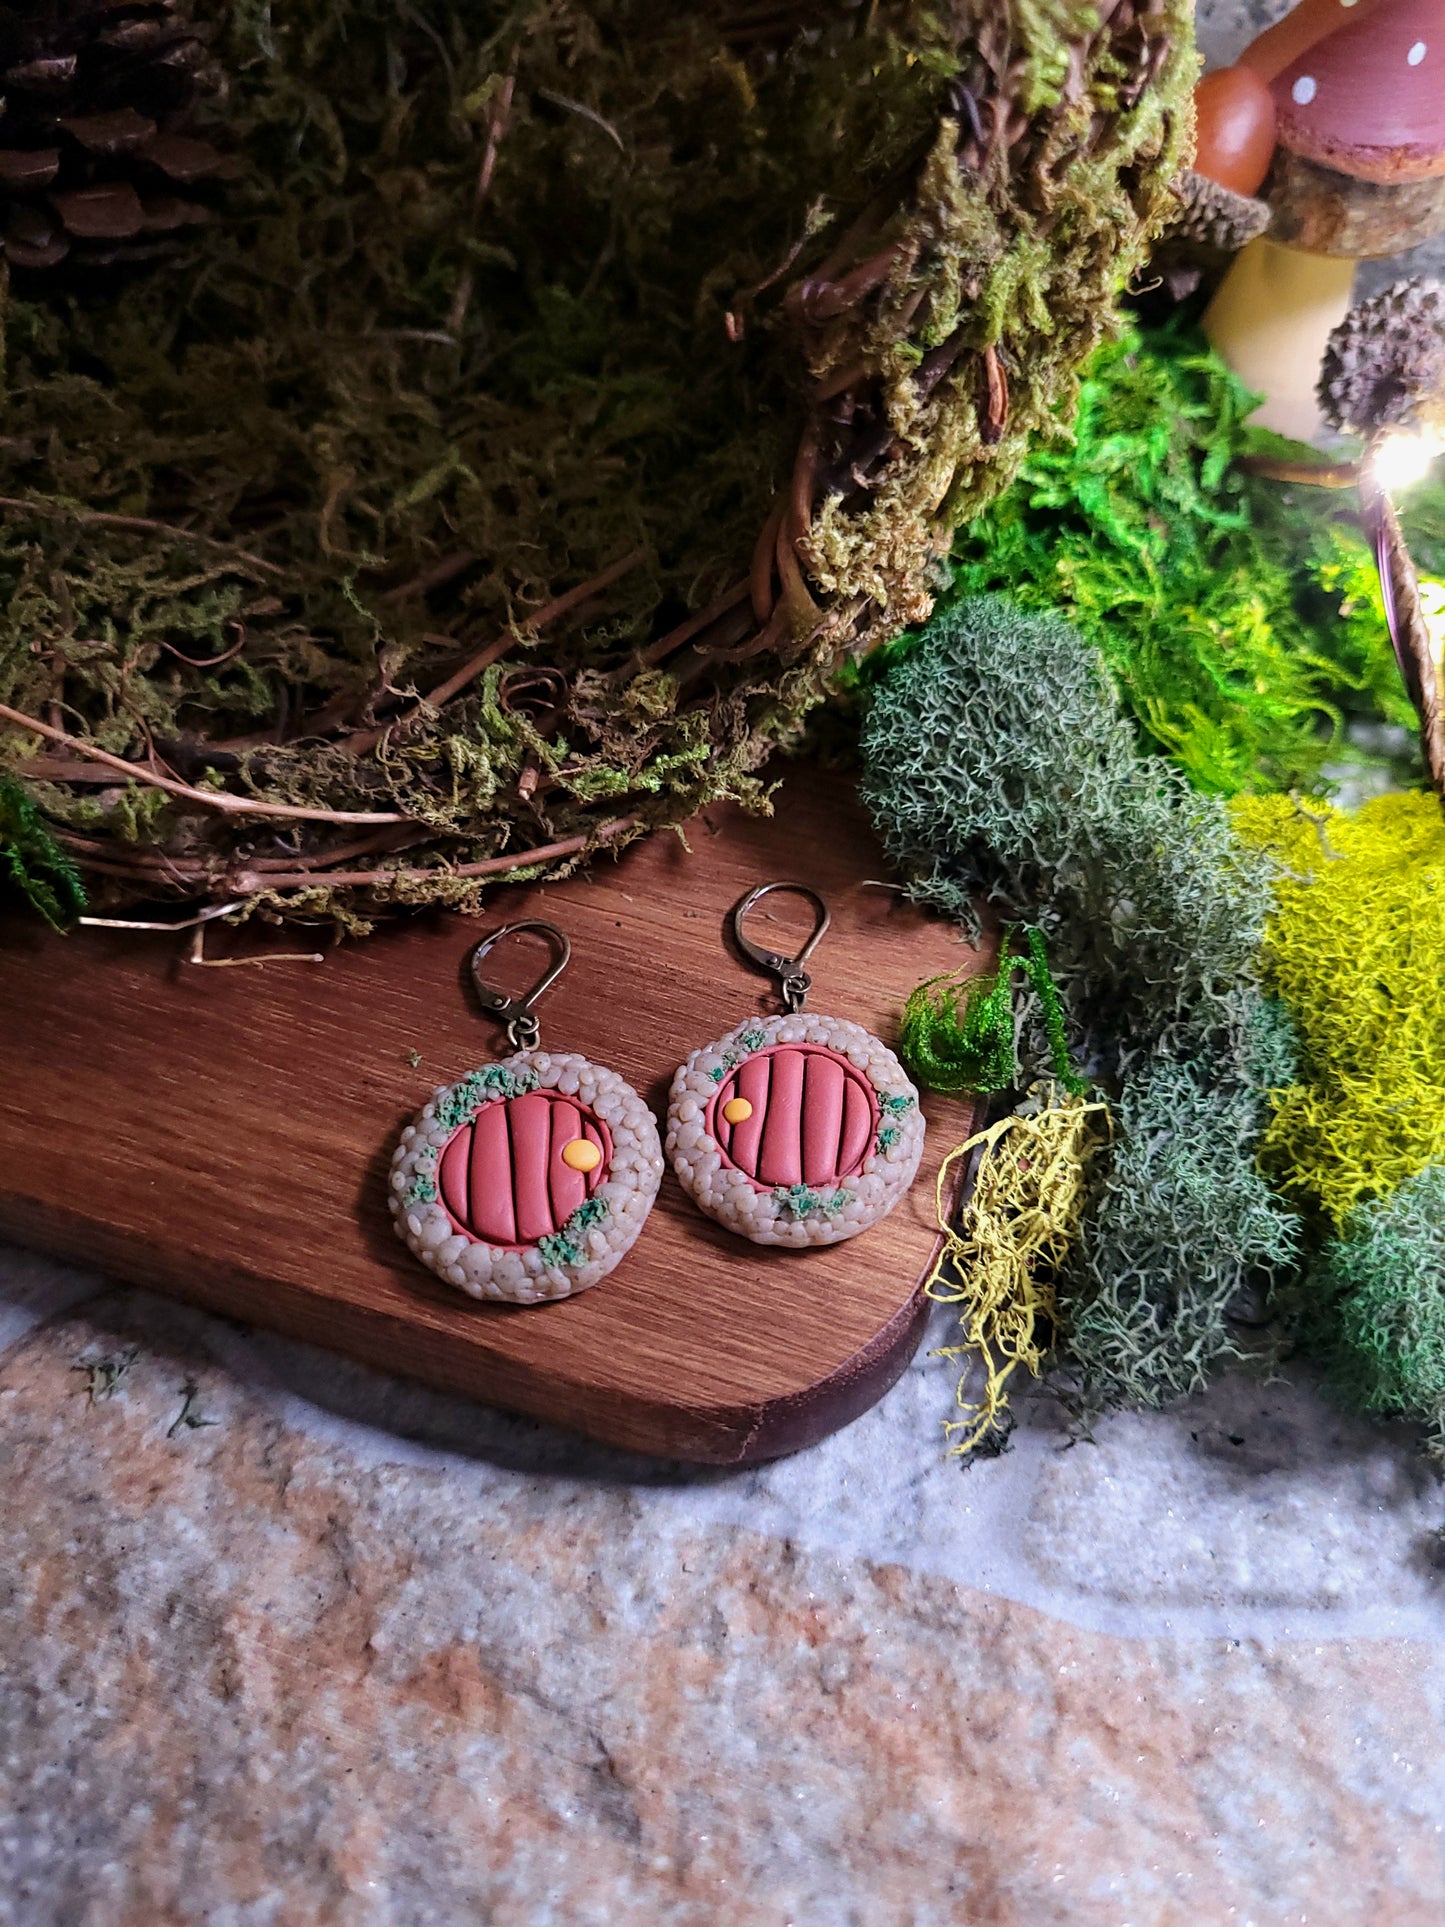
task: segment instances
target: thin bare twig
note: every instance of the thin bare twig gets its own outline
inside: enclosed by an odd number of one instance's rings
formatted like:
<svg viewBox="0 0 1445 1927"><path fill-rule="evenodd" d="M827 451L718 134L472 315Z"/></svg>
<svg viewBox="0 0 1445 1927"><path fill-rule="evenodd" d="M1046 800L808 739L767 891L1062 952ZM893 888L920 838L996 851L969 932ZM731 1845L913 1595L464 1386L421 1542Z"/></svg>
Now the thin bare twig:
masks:
<svg viewBox="0 0 1445 1927"><path fill-rule="evenodd" d="M80 925L94 928L170 933L195 930L216 919L233 913L243 907L244 900L239 899L208 907L192 917L178 920L130 919L83 916L78 919Z"/></svg>
<svg viewBox="0 0 1445 1927"><path fill-rule="evenodd" d="M509 122L515 84L515 73L509 73L488 111L488 133L473 195L472 218L474 223L479 216L490 191L499 148ZM447 323L447 331L456 341L460 340L474 287L474 269L469 261L462 270Z"/></svg>
<svg viewBox="0 0 1445 1927"><path fill-rule="evenodd" d="M195 929L188 961L192 965L210 968L243 967L255 967L279 963L297 962L319 965L326 961L324 953L288 953L272 952L249 956L226 958L209 958L204 955L205 928L204 924Z"/></svg>
<svg viewBox="0 0 1445 1927"><path fill-rule="evenodd" d="M548 89L538 88L538 97L595 125L612 140L620 152L626 153L625 143L619 131L596 110L579 101Z"/></svg>
<svg viewBox="0 0 1445 1927"><path fill-rule="evenodd" d="M234 659L245 647L247 636L244 624L238 624L240 633L235 642L221 654L209 659L195 658L187 655L173 644L163 639L161 646L179 661L188 666L202 670L211 670L224 665Z"/></svg>
<svg viewBox="0 0 1445 1927"><path fill-rule="evenodd" d="M129 778L225 814L272 817L352 825L401 823L410 820L398 812L332 811L247 798L223 792L208 792L147 770L1 703L0 704L0 718L57 744L78 755L112 769Z"/></svg>
<svg viewBox="0 0 1445 1927"><path fill-rule="evenodd" d="M1238 464L1245 472L1270 480L1292 484L1300 484L1332 490L1340 490L1354 487L1360 479L1360 464L1355 461L1336 463L1318 463L1284 460L1261 454L1240 456Z"/></svg>
<svg viewBox="0 0 1445 1927"><path fill-rule="evenodd" d="M232 879L235 887L253 894L263 891L324 887L373 887L380 883L426 881L498 875L573 855L593 844L609 843L638 825L640 819L635 813L601 824L596 830L516 853L448 867L384 869L339 873L277 875L242 872Z"/></svg>
<svg viewBox="0 0 1445 1927"><path fill-rule="evenodd" d="M384 605L392 606L414 598L419 598L452 581L477 559L471 550L460 550L447 555L411 579L384 592L379 599Z"/></svg>
<svg viewBox="0 0 1445 1927"><path fill-rule="evenodd" d="M701 610L649 645L641 653L641 660L649 666L655 666L749 596L749 583L745 581L734 585Z"/></svg>

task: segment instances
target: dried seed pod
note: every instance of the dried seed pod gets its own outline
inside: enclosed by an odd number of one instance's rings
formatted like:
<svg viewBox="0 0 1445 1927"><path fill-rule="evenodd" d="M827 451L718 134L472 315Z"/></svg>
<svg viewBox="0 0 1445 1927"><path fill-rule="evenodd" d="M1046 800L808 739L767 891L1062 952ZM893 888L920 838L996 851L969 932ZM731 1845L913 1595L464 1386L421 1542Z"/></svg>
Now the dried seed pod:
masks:
<svg viewBox="0 0 1445 1927"><path fill-rule="evenodd" d="M1150 259L1151 273L1159 279L1167 302L1179 302L1194 294L1202 281L1219 279L1236 253L1267 230L1271 218L1269 206L1262 200L1240 194L1193 169L1186 170L1172 183L1178 207L1163 231Z"/></svg>
<svg viewBox="0 0 1445 1927"><path fill-rule="evenodd" d="M1445 409L1445 285L1416 276L1395 283L1355 306L1329 337L1317 390L1324 418L1337 430L1369 436L1386 427L1415 425L1438 420Z"/></svg>
<svg viewBox="0 0 1445 1927"><path fill-rule="evenodd" d="M1233 254L1267 229L1271 213L1265 201L1235 191L1190 168L1173 183L1180 209L1165 228L1160 247L1190 246L1221 257Z"/></svg>

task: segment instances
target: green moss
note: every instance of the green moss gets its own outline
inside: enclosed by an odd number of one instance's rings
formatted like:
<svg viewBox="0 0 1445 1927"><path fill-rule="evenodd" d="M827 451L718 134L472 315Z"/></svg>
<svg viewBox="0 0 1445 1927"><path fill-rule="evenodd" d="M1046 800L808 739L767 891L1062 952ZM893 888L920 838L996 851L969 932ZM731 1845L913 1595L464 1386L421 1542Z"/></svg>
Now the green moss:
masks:
<svg viewBox="0 0 1445 1927"><path fill-rule="evenodd" d="M1255 960L1272 894L1272 862L1237 839L1222 799L1198 795L1167 759L1140 753L1098 651L1065 622L989 596L944 608L879 683L864 725L865 791L885 842L916 892L968 923L979 895L1047 929L1071 1045L1108 1093L1116 1115L1113 1149L1096 1164L1080 1242L1059 1287L1060 1355L1078 1412L1163 1403L1197 1387L1212 1366L1236 1352L1230 1308L1247 1286L1271 1288L1296 1265L1296 1222L1260 1175L1254 1159L1269 1092L1295 1074L1289 1021L1256 985ZM1046 1019L1023 1027L1021 1081L1048 1070L1054 1046Z"/></svg>
<svg viewBox="0 0 1445 1927"><path fill-rule="evenodd" d="M1389 1197L1364 1204L1350 1216L1342 1236L1325 1247L1311 1277L1312 1299L1305 1322L1306 1342L1324 1357L1336 1388L1348 1405L1364 1413L1412 1418L1431 1426L1436 1452L1445 1447L1445 1166L1433 1164L1405 1182Z"/></svg>
<svg viewBox="0 0 1445 1927"><path fill-rule="evenodd" d="M1253 477L1236 463L1271 440L1245 422L1255 400L1197 335L1172 326L1149 334L1133 328L1098 353L1084 379L1070 437L1035 444L1015 485L966 526L954 548L954 572L960 594L1003 589L1026 607L1059 609L1102 651L1142 739L1170 751L1201 789L1222 792L1319 787L1326 762L1350 753L1340 734L1354 716L1414 725L1389 645L1372 558L1355 522L1355 496ZM1424 567L1445 547L1445 488L1410 497L1406 519Z"/></svg>
<svg viewBox="0 0 1445 1927"><path fill-rule="evenodd" d="M6 886L55 927L63 927L85 912L87 897L80 874L45 822L34 799L16 778L0 769L0 885Z"/></svg>
<svg viewBox="0 0 1445 1927"><path fill-rule="evenodd" d="M498 1099L510 1099L535 1089L536 1075L528 1070L514 1071L506 1064L492 1064L467 1074L440 1095L435 1102L437 1126L445 1130L454 1130L471 1120L484 1105Z"/></svg>
<svg viewBox="0 0 1445 1927"><path fill-rule="evenodd" d="M1238 799L1233 809L1240 832L1278 865L1277 899L1262 951L1267 980L1290 1009L1304 1047L1300 1076L1277 1100L1263 1147L1267 1164L1287 1193L1340 1227L1360 1202L1385 1196L1426 1166L1445 1162L1445 823L1435 795L1417 792L1376 797L1352 812L1281 797Z"/></svg>
<svg viewBox="0 0 1445 1927"><path fill-rule="evenodd" d="M605 1221L609 1213L609 1207L603 1198L593 1195L577 1207L560 1230L539 1239L537 1248L545 1263L550 1265L575 1266L583 1263L587 1255L583 1242L586 1232Z"/></svg>
<svg viewBox="0 0 1445 1927"><path fill-rule="evenodd" d="M1267 1297L1294 1274L1298 1258L1296 1221L1260 1175L1251 1151L1261 1122L1254 1093L1218 1084L1218 1066L1162 1061L1125 1080L1115 1108L1117 1141L1089 1205L1059 1293L1062 1323L1060 1350L1078 1408L1085 1416L1115 1407L1155 1407L1200 1390L1218 1364L1243 1355L1231 1316L1250 1287Z"/></svg>
<svg viewBox="0 0 1445 1927"><path fill-rule="evenodd" d="M1205 1034L1231 1030L1237 987L1250 981L1270 899L1270 864L1239 843L1221 799L1198 795L1166 759L1140 755L1099 652L1062 618L1022 611L1001 597L970 598L942 608L878 686L863 723L864 791L886 845L916 894L971 926L976 896L988 897L1010 918L1042 925L1076 1025L1125 1049L1197 1049Z"/></svg>
<svg viewBox="0 0 1445 1927"><path fill-rule="evenodd" d="M775 1188L772 1195L777 1206L792 1218L801 1219L812 1213L819 1212L829 1217L835 1216L854 1201L854 1195L842 1188L825 1193L801 1183L790 1186Z"/></svg>
<svg viewBox="0 0 1445 1927"><path fill-rule="evenodd" d="M947 1092L999 1092L1019 1082L1015 1044L1014 977L1021 971L1038 1002L1038 1016L1048 1041L1052 1075L1063 1089L1078 1096L1087 1084L1075 1074L1069 1061L1063 1005L1048 965L1042 932L1027 928L1020 948L1015 931L1006 929L1001 944L1001 969L984 978L935 978L922 983L908 996L900 1022L899 1055L910 1075L931 1089Z"/></svg>

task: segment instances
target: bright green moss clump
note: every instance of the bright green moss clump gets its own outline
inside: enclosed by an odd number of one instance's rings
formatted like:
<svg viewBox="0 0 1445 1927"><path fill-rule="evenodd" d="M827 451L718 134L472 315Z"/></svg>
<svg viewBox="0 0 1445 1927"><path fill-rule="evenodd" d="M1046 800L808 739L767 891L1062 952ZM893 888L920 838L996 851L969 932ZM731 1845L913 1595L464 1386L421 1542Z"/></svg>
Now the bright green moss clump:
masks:
<svg viewBox="0 0 1445 1927"><path fill-rule="evenodd" d="M1016 484L963 530L953 552L959 591L1005 590L1026 607L1058 609L1101 649L1140 734L1171 753L1201 789L1225 793L1318 786L1324 765L1341 751L1340 729L1353 716L1414 725L1388 643L1373 564L1356 524L1354 491L1332 492L1253 477L1235 464L1271 440L1245 424L1254 399L1195 334L1167 328L1147 334L1132 330L1099 351L1085 379L1071 438L1035 444ZM1445 551L1445 488L1416 494L1405 506L1409 533L1423 564Z"/></svg>
<svg viewBox="0 0 1445 1927"><path fill-rule="evenodd" d="M44 822L35 803L17 779L0 769L0 905L7 893L27 903L53 925L60 927L85 911L87 898L79 873Z"/></svg>

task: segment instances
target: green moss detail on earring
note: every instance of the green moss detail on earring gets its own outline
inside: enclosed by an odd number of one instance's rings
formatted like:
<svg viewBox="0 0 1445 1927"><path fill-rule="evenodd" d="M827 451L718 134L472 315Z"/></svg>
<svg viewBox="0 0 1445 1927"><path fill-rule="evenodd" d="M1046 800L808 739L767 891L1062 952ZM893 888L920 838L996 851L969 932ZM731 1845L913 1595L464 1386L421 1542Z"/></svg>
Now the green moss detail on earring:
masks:
<svg viewBox="0 0 1445 1927"><path fill-rule="evenodd" d="M504 1064L493 1064L467 1074L436 1100L436 1119L442 1129L456 1129L471 1120L484 1105L498 1098L510 1099L536 1088L537 1078L529 1071L516 1072Z"/></svg>
<svg viewBox="0 0 1445 1927"><path fill-rule="evenodd" d="M587 1231L603 1223L608 1215L608 1206L602 1198L594 1196L577 1207L560 1230L541 1239L537 1248L545 1262L550 1265L576 1265L582 1262L584 1254L580 1241Z"/></svg>
<svg viewBox="0 0 1445 1927"><path fill-rule="evenodd" d="M774 1188L772 1195L781 1210L791 1217L800 1218L818 1212L830 1217L835 1216L853 1202L853 1194L844 1189L837 1189L830 1193L821 1193L802 1183L791 1186Z"/></svg>
<svg viewBox="0 0 1445 1927"><path fill-rule="evenodd" d="M414 1179L403 1195L404 1206L409 1209L419 1204L435 1203L439 1196L435 1177L438 1158L438 1152L434 1146L427 1145L416 1155Z"/></svg>
<svg viewBox="0 0 1445 1927"><path fill-rule="evenodd" d="M721 1062L706 1073L713 1081L719 1083L748 1056L765 1047L768 1041L765 1033L759 1029L751 1029L741 1034L730 1048L723 1053Z"/></svg>

